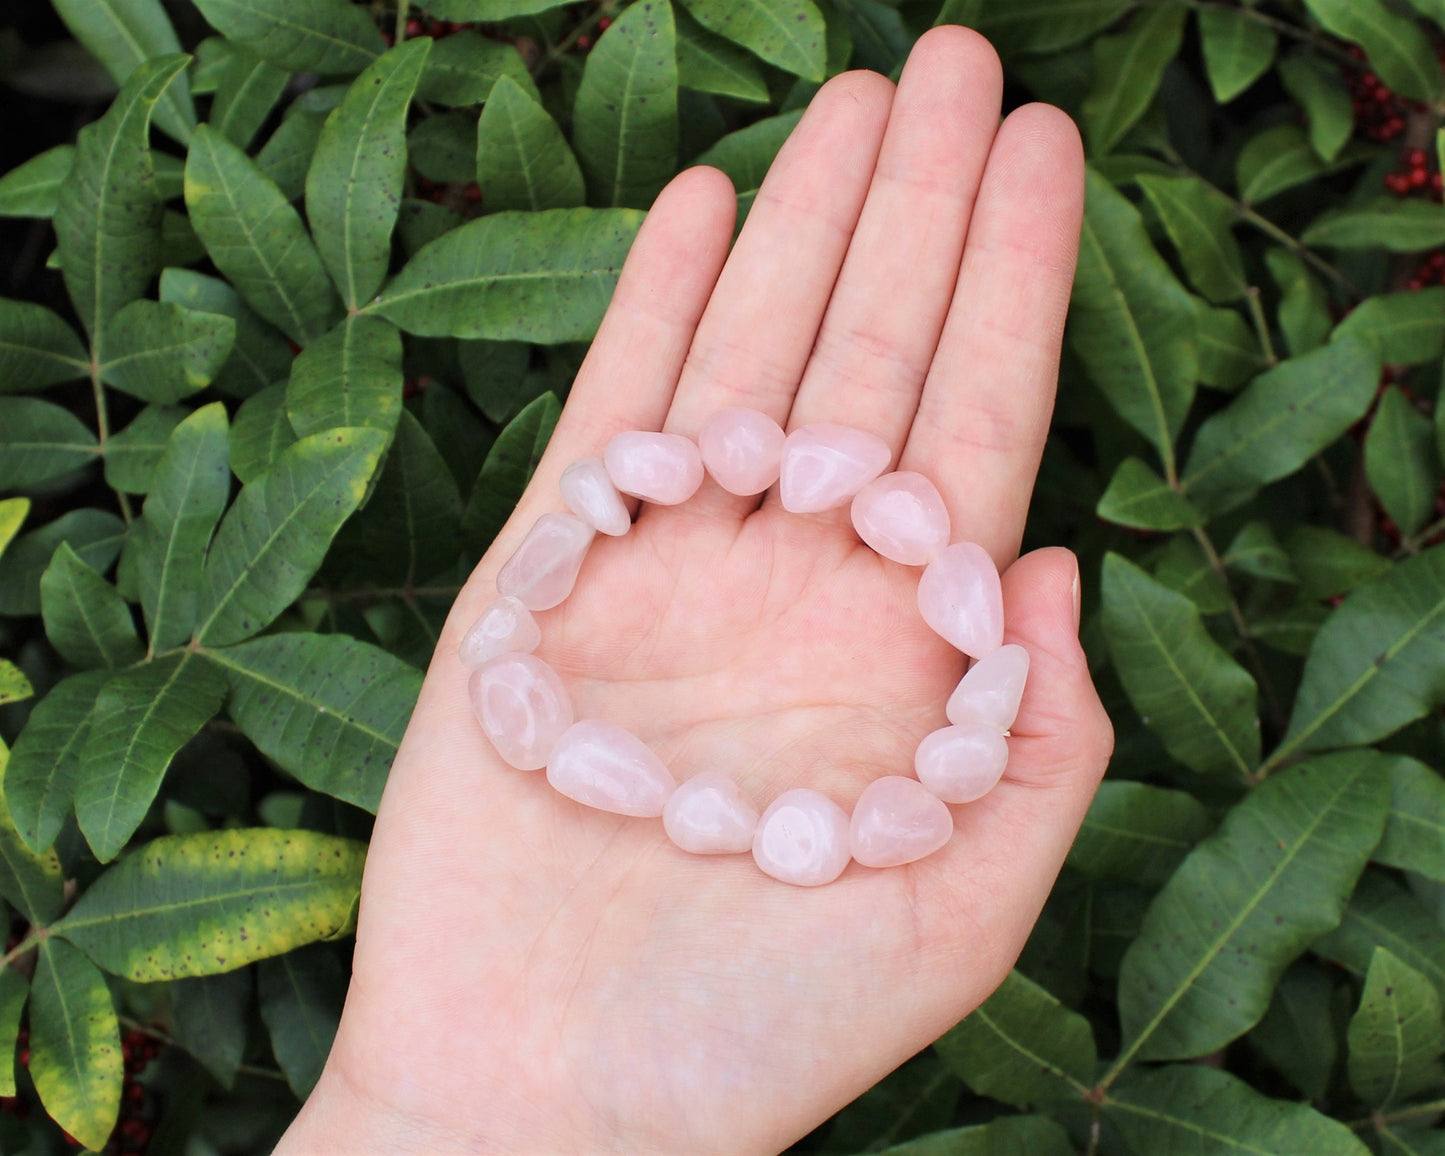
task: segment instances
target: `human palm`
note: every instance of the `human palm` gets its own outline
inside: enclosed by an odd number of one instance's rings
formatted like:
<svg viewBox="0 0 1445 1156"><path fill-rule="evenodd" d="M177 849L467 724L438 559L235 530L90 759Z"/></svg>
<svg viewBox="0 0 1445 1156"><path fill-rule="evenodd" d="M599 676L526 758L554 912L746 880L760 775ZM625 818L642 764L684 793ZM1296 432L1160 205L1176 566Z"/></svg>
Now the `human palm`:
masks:
<svg viewBox="0 0 1445 1156"><path fill-rule="evenodd" d="M730 257L733 190L712 170L684 172L654 205L533 484L453 608L384 796L367 865L351 993L326 1074L280 1151L748 1151L783 1148L971 1010L1003 979L1038 913L1106 762L1111 737L1077 642L1078 569L1068 552L1048 549L1014 561L1050 410L1082 198L1079 147L1071 125L1057 111L1033 105L998 125L1001 80L993 51L974 33L942 28L920 39L896 90L880 76L850 73L825 85L774 165ZM900 869L850 868L828 887L792 888L762 875L747 856L691 857L669 843L658 824L582 808L496 757L471 714L456 643L493 592L495 574L537 515L557 509L561 469L626 428L695 433L708 415L727 404L758 407L789 426L829 420L866 428L891 442L897 465L927 474L943 490L957 539L980 541L1003 567L1007 638L1028 648L1033 666L1002 783L981 801L955 810L956 835L940 853ZM937 727L964 660L923 625L915 604L918 571L883 560L858 542L844 510L807 517L784 512L775 495L741 500L709 483L683 507L645 507L625 538L596 540L572 597L542 616L542 657L562 674L580 716L614 720L646 740L680 780L704 769L726 770L761 807L788 786L813 786L847 806L873 778L908 773L918 739Z"/></svg>

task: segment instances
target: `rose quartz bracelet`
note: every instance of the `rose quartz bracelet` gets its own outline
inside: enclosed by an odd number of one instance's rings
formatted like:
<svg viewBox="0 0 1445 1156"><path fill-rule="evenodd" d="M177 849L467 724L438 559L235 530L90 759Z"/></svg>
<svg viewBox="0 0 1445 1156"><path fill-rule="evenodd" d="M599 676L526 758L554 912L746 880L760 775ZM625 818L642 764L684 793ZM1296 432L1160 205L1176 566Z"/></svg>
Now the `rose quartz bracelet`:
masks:
<svg viewBox="0 0 1445 1156"><path fill-rule="evenodd" d="M998 782L1007 762L1006 736L1016 716L1028 671L1029 655L1020 645L1004 645L1000 575L987 552L975 543L950 543L950 517L935 485L918 473L884 473L892 453L881 439L857 429L831 424L806 425L786 435L774 420L754 410L729 407L711 417L695 442L676 434L629 431L612 438L602 457L583 457L563 471L559 490L570 513L542 514L496 577L499 598L485 608L460 645L459 658L470 669L470 701L484 731L502 759L520 770L542 769L556 790L587 806L628 816L662 818L667 835L681 850L697 854L750 852L763 872L784 882L813 886L834 881L851 860L876 869L917 861L947 844L954 829L948 805L977 801ZM777 481L785 510L818 513L851 503L852 523L865 544L895 563L924 567L918 587L918 607L927 626L975 661L946 703L947 726L928 734L915 751L915 778L885 775L865 788L850 814L823 793L802 787L785 791L761 813L728 775L707 769L680 784L644 742L612 722L576 718L567 692L556 672L533 654L543 637L532 612L553 608L569 597L595 534L624 535L632 525L623 494L661 505L684 503L699 489L706 470L723 489L740 496L758 495Z"/></svg>

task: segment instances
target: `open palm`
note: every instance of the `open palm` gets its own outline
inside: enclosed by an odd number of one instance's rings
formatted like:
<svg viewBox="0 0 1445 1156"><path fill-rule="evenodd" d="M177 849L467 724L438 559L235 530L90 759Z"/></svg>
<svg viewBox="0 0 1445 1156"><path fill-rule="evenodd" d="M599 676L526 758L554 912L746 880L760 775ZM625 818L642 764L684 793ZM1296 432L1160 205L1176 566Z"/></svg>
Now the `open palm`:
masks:
<svg viewBox="0 0 1445 1156"><path fill-rule="evenodd" d="M652 208L544 459L517 511L455 604L385 792L367 865L351 994L324 1078L281 1150L761 1152L783 1148L974 1008L1007 973L1038 913L1106 762L1111 737L1077 642L1077 566L1062 549L1015 558L1050 411L1081 210L1083 165L1074 128L1057 110L1031 105L999 124L999 62L981 37L952 27L920 39L896 88L877 74L849 73L825 85L776 161L731 254L734 193L720 173L700 168L677 177ZM494 575L538 515L561 508L556 481L565 466L627 428L694 434L723 405L753 406L787 425L833 420L879 433L895 448L895 465L926 473L944 492L957 540L980 541L1003 567L1007 638L1028 648L1033 664L1004 781L981 802L954 809L957 832L944 850L912 866L879 871L852 865L833 885L795 889L762 875L748 856L690 857L668 843L660 824L584 809L496 757L471 714L456 643L494 591ZM857 542L845 510L805 517L784 512L775 497L736 499L710 482L683 507L644 509L628 536L595 542L572 598L542 616L542 657L561 673L580 716L614 720L648 741L680 780L706 768L728 771L761 807L789 786L813 786L848 807L869 780L909 772L918 739L938 726L964 660L923 625L914 602L919 571L885 561Z"/></svg>

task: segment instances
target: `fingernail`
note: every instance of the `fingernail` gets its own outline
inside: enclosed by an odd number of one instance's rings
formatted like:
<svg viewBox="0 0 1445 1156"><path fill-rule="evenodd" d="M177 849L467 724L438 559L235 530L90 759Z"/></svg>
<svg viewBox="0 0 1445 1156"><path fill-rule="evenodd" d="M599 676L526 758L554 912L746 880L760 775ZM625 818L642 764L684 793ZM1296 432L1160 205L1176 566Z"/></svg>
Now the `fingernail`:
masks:
<svg viewBox="0 0 1445 1156"><path fill-rule="evenodd" d="M1075 564L1075 572L1071 586L1071 593L1073 605L1075 628L1077 634L1081 623L1081 584L1077 558Z"/></svg>

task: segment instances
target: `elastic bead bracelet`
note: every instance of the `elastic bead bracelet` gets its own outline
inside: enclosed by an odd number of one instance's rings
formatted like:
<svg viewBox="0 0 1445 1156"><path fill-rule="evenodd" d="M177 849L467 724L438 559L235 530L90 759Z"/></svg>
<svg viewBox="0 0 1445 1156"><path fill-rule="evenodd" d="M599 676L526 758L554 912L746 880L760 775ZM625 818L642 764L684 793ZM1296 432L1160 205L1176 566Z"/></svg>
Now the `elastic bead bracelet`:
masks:
<svg viewBox="0 0 1445 1156"><path fill-rule="evenodd" d="M787 433L760 411L729 407L712 416L694 441L676 434L630 431L615 435L601 456L582 457L564 470L558 488L569 512L542 514L496 576L499 597L486 607L460 643L459 658L471 671L468 694L481 727L501 758L518 770L544 769L558 792L589 807L639 818L660 818L671 842L693 855L751 852L762 871L784 882L814 887L837 879L851 859L874 869L902 865L930 855L951 840L954 823L948 805L974 802L997 785L1008 760L1007 740L1027 679L1029 655L1020 645L1004 645L1000 574L985 549L971 542L950 543L950 519L935 484L914 471L883 473L892 458L888 445L867 431L820 422ZM862 541L883 557L906 566L923 566L917 597L921 617L930 628L973 661L944 708L948 725L926 735L915 752L914 777L887 775L866 786L849 813L820 791L798 787L784 791L761 813L729 775L705 769L680 784L645 742L607 720L578 719L558 673L535 655L543 634L532 612L555 608L571 594L596 533L623 536L633 525L622 495L661 505L685 503L701 485L705 472L731 494L754 497L777 483L785 510L815 514L851 503L851 520Z"/></svg>

